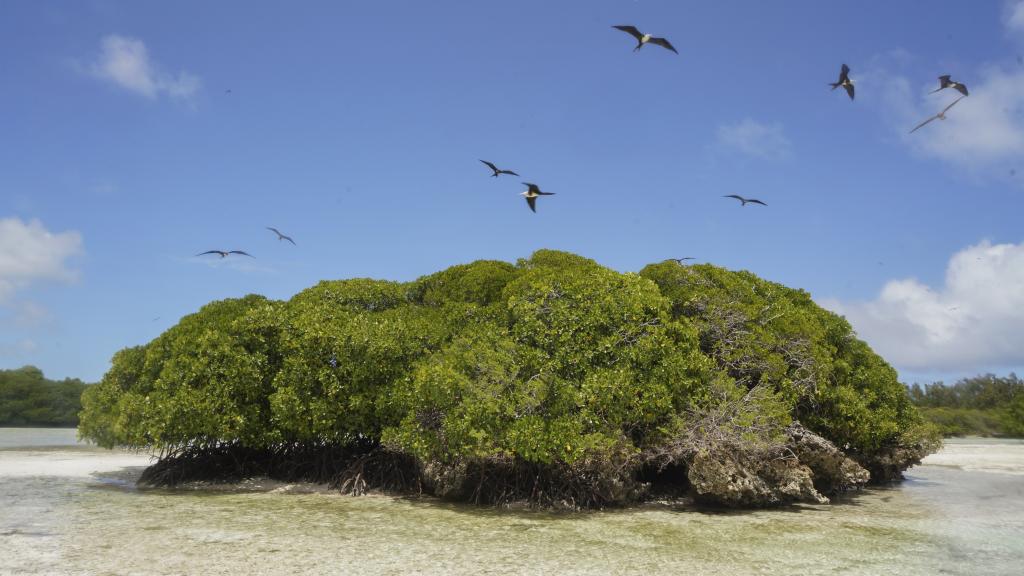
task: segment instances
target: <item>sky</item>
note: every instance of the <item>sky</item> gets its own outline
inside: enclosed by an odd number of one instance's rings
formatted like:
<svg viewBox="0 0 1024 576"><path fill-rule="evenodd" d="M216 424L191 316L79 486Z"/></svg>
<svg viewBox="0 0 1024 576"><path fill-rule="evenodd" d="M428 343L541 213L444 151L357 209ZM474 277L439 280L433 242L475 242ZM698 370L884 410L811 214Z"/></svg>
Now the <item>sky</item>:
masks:
<svg viewBox="0 0 1024 576"><path fill-rule="evenodd" d="M818 303L847 317L857 332L912 383L1024 369L1024 1L898 3L605 1L549 2L119 2L84 0L77 2L3 2L0 18L0 369L36 364L51 378L100 379L116 350L147 342L208 301L254 293L283 300L323 279L368 277L403 281L475 259L515 260L542 248L573 251L620 271L637 271L649 263L683 255L805 289ZM951 109L947 119L907 132L960 96L951 89L933 93L941 73L967 84L971 95ZM678 55L651 44L634 53L635 41L614 26L625 23L672 41ZM520 195L523 180L554 192L531 212ZM852 70L856 99L829 88L845 62ZM245 250L255 258L193 255L210 249ZM482 158L523 175L491 178ZM741 206L727 193L759 198L768 204ZM294 237L296 245L278 241L267 225Z"/></svg>

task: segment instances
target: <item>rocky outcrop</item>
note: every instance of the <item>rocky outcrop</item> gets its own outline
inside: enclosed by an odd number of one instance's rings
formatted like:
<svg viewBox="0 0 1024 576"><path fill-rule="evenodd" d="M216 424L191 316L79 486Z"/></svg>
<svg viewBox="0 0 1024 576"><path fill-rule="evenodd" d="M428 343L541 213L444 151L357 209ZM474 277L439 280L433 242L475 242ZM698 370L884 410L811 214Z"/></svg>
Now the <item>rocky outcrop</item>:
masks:
<svg viewBox="0 0 1024 576"><path fill-rule="evenodd" d="M912 444L886 447L869 454L854 455L860 465L867 469L870 473L872 483L882 483L895 481L903 478L903 471L912 466L919 464L923 458L937 450L942 442L938 440L927 440Z"/></svg>
<svg viewBox="0 0 1024 576"><path fill-rule="evenodd" d="M695 454L688 466L687 476L697 499L704 502L734 507L760 507L799 502L827 503L828 499L815 489L812 470L791 457L762 458L738 457L736 451L702 452Z"/></svg>
<svg viewBox="0 0 1024 576"><path fill-rule="evenodd" d="M786 429L786 442L774 449L751 452L739 447L705 450L691 454L687 462L687 477L695 497L700 501L732 507L761 507L799 502L824 503L829 501L826 496L867 485L872 475L828 440L795 422ZM894 455L894 460L886 463L895 468L904 465L905 461Z"/></svg>
<svg viewBox="0 0 1024 576"><path fill-rule="evenodd" d="M823 494L830 495L864 486L870 480L871 476L868 471L849 457L828 440L805 428L798 422L793 422L786 430L788 438L787 448L796 456L800 463L810 468L813 473L813 482L816 489Z"/></svg>

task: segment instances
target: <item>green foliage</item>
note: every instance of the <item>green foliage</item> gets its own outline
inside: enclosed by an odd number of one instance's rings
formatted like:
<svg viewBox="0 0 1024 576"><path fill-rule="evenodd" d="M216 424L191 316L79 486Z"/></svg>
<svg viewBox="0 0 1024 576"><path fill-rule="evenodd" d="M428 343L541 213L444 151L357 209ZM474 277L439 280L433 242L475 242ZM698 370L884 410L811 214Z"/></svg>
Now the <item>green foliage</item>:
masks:
<svg viewBox="0 0 1024 576"><path fill-rule="evenodd" d="M709 265L651 264L639 274L619 273L572 254L543 249L514 265L486 260L453 267L406 284L362 279L322 282L281 303L254 296L211 303L146 345L119 351L108 374L84 398L81 434L105 445L151 446L170 451L227 445L270 450L276 446L382 444L395 451L453 467L479 462L515 462L561 470L585 470L611 480L651 454L681 453L710 438L722 445L778 446L784 428L793 418L862 455L918 439L927 432L894 370L855 337L844 319L815 306L808 293Z"/></svg>
<svg viewBox="0 0 1024 576"><path fill-rule="evenodd" d="M640 274L656 282L662 293L670 300L673 316L692 319L700 332L701 351L713 358L732 377L749 388L766 385L791 403L793 417L837 444L863 454L871 454L897 443L913 430L928 435L895 371L856 337L846 320L815 305L807 292L788 288L759 278L747 272L732 272L710 265L683 266L670 262L648 265Z"/></svg>
<svg viewBox="0 0 1024 576"><path fill-rule="evenodd" d="M0 426L38 426L71 427L78 424L78 413L81 408L80 398L87 385L76 379L68 379L57 381L45 379L41 370L31 365L19 369L9 370L0 370Z"/></svg>

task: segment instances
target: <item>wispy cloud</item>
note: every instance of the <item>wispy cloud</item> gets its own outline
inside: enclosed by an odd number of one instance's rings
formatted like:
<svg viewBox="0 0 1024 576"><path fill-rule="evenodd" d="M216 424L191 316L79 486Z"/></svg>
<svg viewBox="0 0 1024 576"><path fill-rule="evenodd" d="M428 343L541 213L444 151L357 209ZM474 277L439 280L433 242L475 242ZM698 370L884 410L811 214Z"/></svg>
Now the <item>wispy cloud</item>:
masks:
<svg viewBox="0 0 1024 576"><path fill-rule="evenodd" d="M49 231L37 220L25 222L17 218L0 219L0 304L8 302L16 292L40 280L73 281L76 277L76 272L68 267L68 260L82 252L82 236L76 231L68 231L55 234Z"/></svg>
<svg viewBox="0 0 1024 576"><path fill-rule="evenodd" d="M1017 0L1008 4L1007 11L1007 20L1006 25L1011 31L1024 33L1024 0Z"/></svg>
<svg viewBox="0 0 1024 576"><path fill-rule="evenodd" d="M781 123L764 123L748 118L734 124L719 126L717 133L717 141L720 146L732 149L750 156L766 159L781 159L789 157L792 152L792 145L784 133Z"/></svg>
<svg viewBox="0 0 1024 576"><path fill-rule="evenodd" d="M927 371L987 372L996 369L1024 366L1024 244L995 244L985 241L959 251L949 259L943 286L932 287L911 278L888 281L875 300L864 302L821 301L822 305L846 316L858 333L884 357L902 370Z"/></svg>
<svg viewBox="0 0 1024 576"><path fill-rule="evenodd" d="M11 342L0 342L0 358L11 358L16 359L28 356L37 351L38 347L37 343L33 339L26 338Z"/></svg>
<svg viewBox="0 0 1024 576"><path fill-rule="evenodd" d="M123 88L152 99L165 95L177 99L189 99L201 88L201 82L198 77L182 70L175 75L164 72L150 60L146 46L141 40L117 35L109 35L102 39L100 53L96 61L89 67L89 71L95 76L109 81Z"/></svg>
<svg viewBox="0 0 1024 576"><path fill-rule="evenodd" d="M950 110L944 121L936 120L912 134L908 133L914 126L945 108L961 94L951 89L931 93L939 86L936 78L922 79L916 76L911 80L910 71L921 67L913 55L900 49L877 57L866 67L862 78L864 99L858 92L858 99L878 108L884 120L892 125L893 135L918 155L938 159L969 171L999 174L1021 170L1024 157L1024 69L1016 61L982 66L976 69L946 70L954 79L967 84L971 94ZM1006 23L1007 29L1024 32L1024 0L1020 0L1008 8Z"/></svg>

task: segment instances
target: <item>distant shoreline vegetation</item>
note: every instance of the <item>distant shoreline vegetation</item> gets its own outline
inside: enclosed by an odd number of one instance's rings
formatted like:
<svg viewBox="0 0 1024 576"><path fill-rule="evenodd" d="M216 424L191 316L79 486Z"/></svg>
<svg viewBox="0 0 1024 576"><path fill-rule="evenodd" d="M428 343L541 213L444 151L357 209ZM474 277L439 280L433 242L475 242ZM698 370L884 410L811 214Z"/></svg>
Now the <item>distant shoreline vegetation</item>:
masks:
<svg viewBox="0 0 1024 576"><path fill-rule="evenodd" d="M118 351L103 381L84 392L80 436L103 445L158 450L161 459L144 473L141 483L163 485L264 475L285 480L328 482L349 494L374 489L420 493L489 505L521 503L542 507L583 508L621 505L653 498L684 496L715 504L740 507L828 501L826 496L874 482L891 481L938 446L938 434L920 415L894 370L857 337L846 320L817 306L806 292L710 265L650 264L639 273L619 273L571 253L541 250L515 264L477 260L405 283L363 279L324 281L283 302L254 295L210 303L147 344Z"/></svg>
<svg viewBox="0 0 1024 576"><path fill-rule="evenodd" d="M915 384L909 388L910 397L927 419L936 425L944 436L969 436L1024 437L1024 381L1012 373L1006 377L1000 377L990 374L963 379L949 386L941 382L923 385Z"/></svg>
<svg viewBox="0 0 1024 576"><path fill-rule="evenodd" d="M66 379L59 381L46 379L41 370L33 366L26 366L18 369L8 370L0 370L0 427L76 427L79 422L78 414L82 408L80 397L88 385L77 379Z"/></svg>

